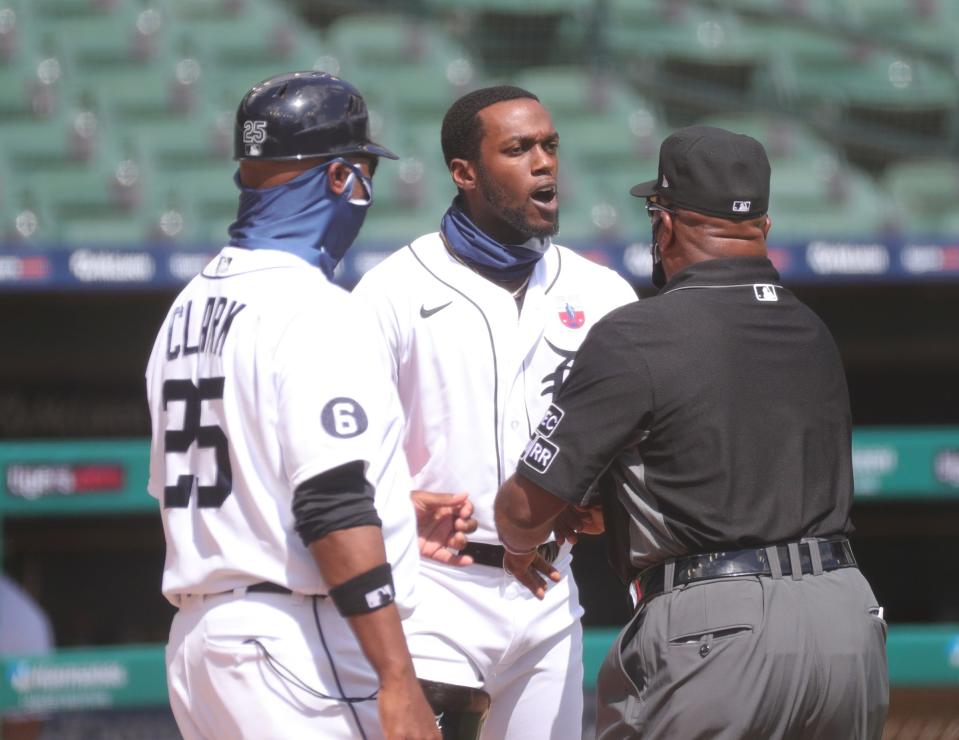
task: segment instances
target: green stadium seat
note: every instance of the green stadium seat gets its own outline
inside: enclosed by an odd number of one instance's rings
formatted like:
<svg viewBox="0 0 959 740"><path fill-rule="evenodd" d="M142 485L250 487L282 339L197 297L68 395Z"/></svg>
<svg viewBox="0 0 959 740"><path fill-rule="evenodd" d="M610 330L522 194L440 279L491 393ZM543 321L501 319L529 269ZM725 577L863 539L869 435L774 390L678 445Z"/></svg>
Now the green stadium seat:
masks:
<svg viewBox="0 0 959 740"><path fill-rule="evenodd" d="M137 212L144 229L144 238L151 242L184 245L192 245L201 243L198 234L200 223L195 214L191 203L186 200L181 192L167 192L157 191L155 187L151 198L139 206Z"/></svg>
<svg viewBox="0 0 959 740"><path fill-rule="evenodd" d="M76 214L60 219L60 236L64 243L74 246L103 246L139 248L149 236L149 229L141 216L121 210L112 211L108 210L83 214Z"/></svg>
<svg viewBox="0 0 959 740"><path fill-rule="evenodd" d="M197 105L202 97L197 88L202 77L202 69L195 60L188 59L178 60L168 57L154 63L105 68L84 78L80 87L85 98L94 101L104 115L132 124L142 120L188 114Z"/></svg>
<svg viewBox="0 0 959 740"><path fill-rule="evenodd" d="M959 212L959 160L951 158L910 161L905 161L892 165L885 173L882 182L896 206L897 226L905 234L915 236L939 235L954 236L959 222L956 217Z"/></svg>
<svg viewBox="0 0 959 740"><path fill-rule="evenodd" d="M615 77L593 74L581 65L534 68L521 72L514 77L516 84L535 93L556 116L586 118L616 110L627 110L645 104L641 99L637 100L635 94Z"/></svg>
<svg viewBox="0 0 959 740"><path fill-rule="evenodd" d="M54 162L43 168L37 168L19 173L19 179L24 189L29 191L43 193L45 198L58 212L63 208L79 211L86 209L93 209L111 207L117 203L118 195L114 189L115 183L114 172L109 167L106 161L98 160L89 163L68 161Z"/></svg>
<svg viewBox="0 0 959 740"><path fill-rule="evenodd" d="M934 4L909 0L834 0L835 14L845 26L868 33L876 32L887 33L898 28L904 28L915 21L933 17L935 13Z"/></svg>
<svg viewBox="0 0 959 740"><path fill-rule="evenodd" d="M404 125L414 126L434 124L438 126L443 116L454 100L467 91L466 87L452 83L443 66L428 64L402 66L394 69L386 76L381 71L344 66L343 76L357 86L372 109L380 111L391 118L396 118Z"/></svg>
<svg viewBox="0 0 959 740"><path fill-rule="evenodd" d="M687 6L677 3L670 3L663 0L609 0L604 23L600 29L604 39L614 57L626 63L631 63L646 55L646 49L657 44L660 33L670 33L691 15Z"/></svg>
<svg viewBox="0 0 959 740"><path fill-rule="evenodd" d="M430 62L443 55L440 47L446 44L436 29L429 24L418 22L402 15L384 14L358 14L341 17L332 23L326 33L330 51L344 59L354 59L360 64L378 69L382 72L395 66L418 65L424 62Z"/></svg>
<svg viewBox="0 0 959 740"><path fill-rule="evenodd" d="M59 223L53 215L52 210L42 191L36 191L25 188L17 181L4 177L3 184L4 199L0 211L0 237L7 244L46 246L58 243L61 238Z"/></svg>
<svg viewBox="0 0 959 740"><path fill-rule="evenodd" d="M676 121L687 122L710 112L746 109L755 106L768 90L768 56L766 46L732 13L687 11L674 20L635 40L627 48L615 44L616 56L633 84L647 96L661 103L667 115Z"/></svg>
<svg viewBox="0 0 959 740"><path fill-rule="evenodd" d="M742 30L756 45L765 61L765 68L756 80L757 94L765 104L753 107L768 108L771 102L786 110L799 109L809 105L804 94L807 85L813 89L820 74L827 79L837 69L856 64L867 51L862 44L828 33L818 26L786 18L747 19L742 22Z"/></svg>
<svg viewBox="0 0 959 740"><path fill-rule="evenodd" d="M84 122L71 120L66 114L47 118L35 117L0 117L0 140L3 146L1 155L17 170L30 170L45 163L87 158L94 153L95 142L86 140L81 134L84 130Z"/></svg>
<svg viewBox="0 0 959 740"><path fill-rule="evenodd" d="M852 239L875 239L889 229L891 218L887 200L869 177L848 167L840 167L837 160L824 159L811 161L799 160L777 162L772 172L770 191L770 215L773 223L769 241L773 244L811 238Z"/></svg>
<svg viewBox="0 0 959 740"><path fill-rule="evenodd" d="M28 0L35 17L57 19L81 19L91 16L102 16L112 9L109 5L95 0Z"/></svg>
<svg viewBox="0 0 959 740"><path fill-rule="evenodd" d="M708 116L697 122L703 125L709 125L748 135L759 140L764 146L771 161L798 158L811 158L824 155L834 155L834 148L818 137L812 130L799 120L771 113L742 113Z"/></svg>
<svg viewBox="0 0 959 740"><path fill-rule="evenodd" d="M250 13L227 20L194 21L182 22L178 26L176 46L180 51L204 60L217 68L255 65L270 62L285 67L290 71L302 67L305 61L309 67L320 54L319 35L298 29L292 20L283 15L260 17Z"/></svg>
<svg viewBox="0 0 959 740"><path fill-rule="evenodd" d="M530 70L516 77L516 83L537 95L550 112L561 138L562 161L569 162L570 157L580 165L594 171L618 166L621 160L656 152L664 135L658 109L615 78L599 77L582 68L570 67L544 68Z"/></svg>
<svg viewBox="0 0 959 740"><path fill-rule="evenodd" d="M797 78L795 109L810 113L814 122L841 147L852 160L869 169L879 169L889 161L905 158L948 154L955 145L956 123L959 112L959 92L950 74L930 64L899 55L885 53L872 55L863 61L825 71L819 65L812 71L800 72Z"/></svg>
<svg viewBox="0 0 959 740"><path fill-rule="evenodd" d="M213 249L218 249L227 244L229 237L229 227L235 221L236 211L235 206L233 213L229 214L224 213L219 216L199 220L195 232L195 243L209 245Z"/></svg>
<svg viewBox="0 0 959 740"><path fill-rule="evenodd" d="M333 66L331 70L351 81L363 94L371 111L372 118L396 119L417 128L422 124L439 123L452 101L469 89L475 75L474 66L463 50L453 43L431 24L399 19L391 15L364 15L341 17L330 28L327 35L326 62Z"/></svg>
<svg viewBox="0 0 959 740"><path fill-rule="evenodd" d="M214 114L207 109L196 115L161 117L140 121L125 128L124 135L131 146L154 166L164 170L175 171L185 166L189 168L199 162L222 164L232 158L232 126L227 130L221 129Z"/></svg>
<svg viewBox="0 0 959 740"><path fill-rule="evenodd" d="M0 66L10 64L24 58L32 56L37 47L35 28L30 11L30 5L23 2L12 2L8 1L0 5Z"/></svg>
<svg viewBox="0 0 959 740"><path fill-rule="evenodd" d="M586 247L605 242L649 240L649 222L644 209L643 201L630 195L629 188L638 183L656 176L658 161L657 157L643 159L637 158L626 161L617 169L603 171L581 168L570 177L561 177L559 191L560 213L560 229L557 239L560 243Z"/></svg>
<svg viewBox="0 0 959 740"><path fill-rule="evenodd" d="M151 163L151 199L143 203L140 210L145 216L151 237L157 240L188 244L214 244L217 248L226 242L228 225L235 220L239 193L232 179L238 165L228 158L217 160L207 158L193 161L159 160Z"/></svg>
<svg viewBox="0 0 959 740"><path fill-rule="evenodd" d="M182 167L172 170L157 171L158 187L162 192L170 192L174 190L182 194L184 200L191 203L198 220L227 219L231 221L235 218L239 192L235 187L233 178L237 168L237 163L227 159L221 162L199 162L191 164L185 161Z"/></svg>
<svg viewBox="0 0 959 740"><path fill-rule="evenodd" d="M94 71L101 67L123 65L131 61L151 57L163 24L138 23L140 19L133 6L123 5L118 8L80 15L35 15L36 33L48 49L55 50L64 58L72 72L81 74L89 70Z"/></svg>
<svg viewBox="0 0 959 740"><path fill-rule="evenodd" d="M594 3L589 0L474 0L465 3L454 0L428 0L428 5L434 13L450 16L455 19L460 41L490 74L502 74L528 66L561 63L572 59L585 60L589 52L589 40L587 34Z"/></svg>
<svg viewBox="0 0 959 740"><path fill-rule="evenodd" d="M0 98L0 119L28 118L38 115L37 103L42 102L36 98L46 87L50 105L42 106L48 108L57 101L57 86L60 81L62 68L58 60L44 62L40 57L25 53L4 64L0 64L0 88L5 92ZM50 84L44 86L43 80Z"/></svg>
<svg viewBox="0 0 959 740"><path fill-rule="evenodd" d="M136 162L114 160L104 157L89 163L67 162L53 162L18 173L16 186L21 203L33 200L43 203L44 221L52 221L54 237L66 243L102 242L138 244L144 240L146 233L137 212L139 204L149 187Z"/></svg>

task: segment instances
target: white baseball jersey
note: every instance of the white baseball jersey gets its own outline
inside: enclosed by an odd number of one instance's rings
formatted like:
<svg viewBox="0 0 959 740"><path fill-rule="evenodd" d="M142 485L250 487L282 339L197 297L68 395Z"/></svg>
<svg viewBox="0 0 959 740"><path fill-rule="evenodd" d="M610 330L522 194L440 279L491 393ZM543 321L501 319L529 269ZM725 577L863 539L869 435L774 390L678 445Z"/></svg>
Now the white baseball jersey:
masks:
<svg viewBox="0 0 959 740"><path fill-rule="evenodd" d="M176 298L158 334L146 372L152 421L152 438L149 492L161 502L167 549L162 592L176 604L178 594L214 594L265 580L308 595L328 590L311 555L294 530L292 496L297 485L329 469L354 460L368 461L367 479L375 488L375 506L381 519L388 560L393 566L397 605L404 611L409 607L418 558L408 470L402 449L400 409L391 388L371 373L376 363L368 355L372 322L357 316L358 302L296 256L279 251L226 247Z"/></svg>
<svg viewBox="0 0 959 740"><path fill-rule="evenodd" d="M390 367L406 417L405 447L415 489L443 492L469 492L479 526L471 541L498 543L493 516L493 503L500 484L515 471L519 457L571 367L575 353L592 325L610 310L637 299L632 287L612 270L593 263L565 247L552 245L533 270L520 312L512 295L449 255L438 233L421 237L388 257L365 275L354 292L373 307L388 350Z"/></svg>

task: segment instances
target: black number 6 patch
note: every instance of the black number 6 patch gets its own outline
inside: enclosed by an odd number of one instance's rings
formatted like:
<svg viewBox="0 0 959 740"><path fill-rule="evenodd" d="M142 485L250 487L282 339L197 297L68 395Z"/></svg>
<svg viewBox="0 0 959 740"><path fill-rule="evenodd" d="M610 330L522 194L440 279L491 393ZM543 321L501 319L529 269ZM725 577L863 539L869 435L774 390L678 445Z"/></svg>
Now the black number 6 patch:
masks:
<svg viewBox="0 0 959 740"><path fill-rule="evenodd" d="M335 437L348 438L357 436L365 432L368 427L368 420L365 412L358 402L348 397L338 397L329 401L324 407L321 414L321 422L326 432Z"/></svg>

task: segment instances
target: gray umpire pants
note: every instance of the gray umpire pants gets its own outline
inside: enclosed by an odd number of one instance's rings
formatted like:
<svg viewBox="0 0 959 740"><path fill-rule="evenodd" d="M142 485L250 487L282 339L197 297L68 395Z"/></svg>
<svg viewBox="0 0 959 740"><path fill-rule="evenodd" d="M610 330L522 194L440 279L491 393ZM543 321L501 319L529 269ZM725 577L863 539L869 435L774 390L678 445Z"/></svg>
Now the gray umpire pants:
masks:
<svg viewBox="0 0 959 740"><path fill-rule="evenodd" d="M844 568L795 580L791 577L742 577L703 581L675 588L642 604L612 646L598 676L597 740L629 738L684 740L773 740L880 740L888 708L888 676L885 648L886 628L870 586L857 568Z"/></svg>

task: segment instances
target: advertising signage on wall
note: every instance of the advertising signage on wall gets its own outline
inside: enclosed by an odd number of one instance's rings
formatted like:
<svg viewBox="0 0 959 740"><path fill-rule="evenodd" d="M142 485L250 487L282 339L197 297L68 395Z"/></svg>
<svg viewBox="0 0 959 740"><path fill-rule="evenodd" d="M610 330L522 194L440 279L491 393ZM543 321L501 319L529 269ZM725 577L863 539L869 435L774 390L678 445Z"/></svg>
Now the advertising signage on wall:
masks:
<svg viewBox="0 0 959 740"><path fill-rule="evenodd" d="M116 439L112 440L0 442L0 515L33 515L96 512L151 511L159 505L146 492L149 470L149 441L144 439ZM853 466L857 499L959 499L959 428L866 428L853 430Z"/></svg>
<svg viewBox="0 0 959 740"><path fill-rule="evenodd" d="M91 248L35 250L9 249L0 246L0 292L56 290L110 290L177 289L196 275L218 251L218 247L182 248L165 245L138 246L130 248ZM790 244L770 243L769 256L786 283L800 284L840 282L918 282L942 280L959 280L959 243L932 240L923 242L895 241L852 242L817 240ZM595 261L615 269L627 278L639 283L649 282L651 267L648 242L616 242L573 246ZM349 251L337 271L337 281L350 285L397 246L360 244Z"/></svg>

